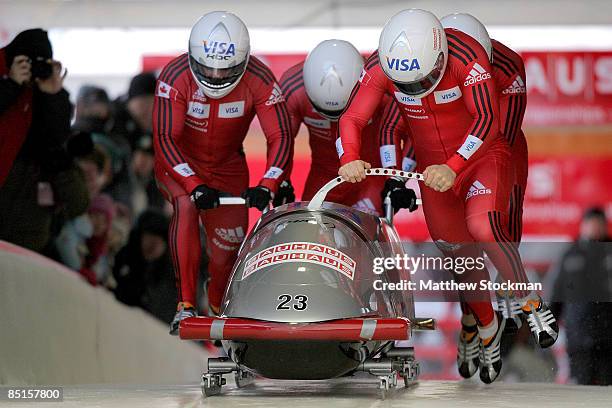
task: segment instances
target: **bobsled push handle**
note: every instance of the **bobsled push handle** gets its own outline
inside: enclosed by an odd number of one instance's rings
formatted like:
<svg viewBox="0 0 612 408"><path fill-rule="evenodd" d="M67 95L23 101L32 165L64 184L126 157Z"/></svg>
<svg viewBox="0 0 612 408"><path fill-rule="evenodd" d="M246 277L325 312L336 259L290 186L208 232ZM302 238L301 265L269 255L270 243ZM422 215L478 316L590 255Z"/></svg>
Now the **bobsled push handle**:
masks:
<svg viewBox="0 0 612 408"><path fill-rule="evenodd" d="M220 197L219 200L219 204L222 205L245 205L246 203L245 199L240 197Z"/></svg>
<svg viewBox="0 0 612 408"><path fill-rule="evenodd" d="M245 199L240 197L226 196L223 196L219 197L219 204L220 206L227 205L246 205L246 201ZM263 211L262 213L265 214L270 209L270 205L268 205Z"/></svg>
<svg viewBox="0 0 612 408"><path fill-rule="evenodd" d="M244 205L246 204L246 200L244 198L231 196L227 195L222 195L226 193L220 193L222 194L219 198L219 205ZM193 203L194 199L195 198L191 197L190 198Z"/></svg>
<svg viewBox="0 0 612 408"><path fill-rule="evenodd" d="M415 179L421 181L425 180L422 174L414 172L407 172L393 169L377 168L365 169L366 176L381 176L390 177L395 176L410 179ZM316 210L320 208L327 195L332 189L345 182L339 175L320 188L318 192L313 197L308 206L308 209L312 210ZM416 201L418 205L422 204L420 199Z"/></svg>

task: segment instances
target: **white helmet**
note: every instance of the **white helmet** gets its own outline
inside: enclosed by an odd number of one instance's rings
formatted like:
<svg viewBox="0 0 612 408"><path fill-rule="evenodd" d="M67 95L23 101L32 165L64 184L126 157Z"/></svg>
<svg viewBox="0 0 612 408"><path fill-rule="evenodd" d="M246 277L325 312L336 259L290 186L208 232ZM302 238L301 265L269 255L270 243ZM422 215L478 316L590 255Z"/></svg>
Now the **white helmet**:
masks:
<svg viewBox="0 0 612 408"><path fill-rule="evenodd" d="M462 32L477 40L485 50L491 62L492 59L492 46L490 37L486 28L480 21L470 14L464 13L455 13L446 16L441 19L441 22L444 28L451 28Z"/></svg>
<svg viewBox="0 0 612 408"><path fill-rule="evenodd" d="M355 47L347 41L333 39L321 42L308 54L303 67L303 77L306 94L317 111L322 115L333 120L337 119L345 108L353 88L360 76L364 63L363 58Z"/></svg>
<svg viewBox="0 0 612 408"><path fill-rule="evenodd" d="M235 15L229 12L216 11L204 15L196 22L191 31L189 42L189 65L192 73L200 89L208 96L212 98L220 98L231 92L238 84L246 69L249 57L250 47L250 40L248 31L244 23Z"/></svg>
<svg viewBox="0 0 612 408"><path fill-rule="evenodd" d="M428 11L417 9L409 9L400 12L392 17L385 25L380 35L378 51L379 61L383 71L395 84L400 91L412 96L421 98L433 91L440 81L446 67L448 50L446 37L442 25L435 15Z"/></svg>

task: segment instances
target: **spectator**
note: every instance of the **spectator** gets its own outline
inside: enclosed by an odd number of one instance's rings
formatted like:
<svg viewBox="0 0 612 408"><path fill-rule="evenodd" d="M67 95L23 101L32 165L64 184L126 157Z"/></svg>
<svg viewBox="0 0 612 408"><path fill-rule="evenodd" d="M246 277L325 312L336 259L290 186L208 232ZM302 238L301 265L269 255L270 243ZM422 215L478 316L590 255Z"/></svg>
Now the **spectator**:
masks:
<svg viewBox="0 0 612 408"><path fill-rule="evenodd" d="M105 190L122 208L122 213L129 212L136 215L148 206L149 198L152 198L154 204L159 205L159 193L152 187L152 171L147 169L147 165L151 142L152 110L156 79L153 74L145 73L136 76L131 80L128 93L113 102L111 120L105 128L107 131L94 134L94 142L103 146L111 157L112 171L112 179ZM89 106L88 111L94 110L94 106Z"/></svg>
<svg viewBox="0 0 612 408"><path fill-rule="evenodd" d="M0 238L39 252L46 251L52 240L52 225L56 217L71 219L83 213L89 205L84 179L65 149L65 142L69 134L71 109L68 94L63 88L62 64L52 59L52 49L46 32L38 28L22 32L8 45L0 51L0 68L2 72L0 105L0 212L3 218L0 224Z"/></svg>
<svg viewBox="0 0 612 408"><path fill-rule="evenodd" d="M104 150L94 144L90 133L84 132L78 132L68 141L68 149L69 153L74 159L84 176L86 181L89 196L92 198L96 197L108 183L110 170L110 159Z"/></svg>
<svg viewBox="0 0 612 408"><path fill-rule="evenodd" d="M130 235L127 245L119 251L115 259L113 274L116 282L115 295L118 300L129 305L141 307L162 321L169 324L175 314L176 289L172 264L168 249L167 240L169 221L165 214L152 210L148 210L142 213Z"/></svg>
<svg viewBox="0 0 612 408"><path fill-rule="evenodd" d="M87 253L84 258L83 262L79 271L92 285L101 284L105 284L108 280L110 272L110 263L107 257L110 235L113 219L115 215L115 206L111 197L105 194L99 194L92 202L88 210L88 216L92 227L91 234L86 241Z"/></svg>
<svg viewBox="0 0 612 408"><path fill-rule="evenodd" d="M132 156L131 167L131 171L133 179L132 184L132 200L131 204L134 214L139 214L147 208L154 208L163 211L166 203L156 184L153 172L154 162L152 143L151 137L147 135L141 137L137 144Z"/></svg>
<svg viewBox="0 0 612 408"><path fill-rule="evenodd" d="M72 129L79 131L104 134L106 130L106 125L110 118L110 109L111 109L109 97L104 89L98 87L86 85L80 88L77 98L75 121Z"/></svg>
<svg viewBox="0 0 612 408"><path fill-rule="evenodd" d="M93 144L90 133L78 132L68 141L68 151L74 159L84 176L88 197L92 200L99 195L105 184L107 179L106 173L109 166L109 160L103 150ZM61 231L55 241L55 246L59 257L59 261L75 271L80 271L88 251L86 241L93 235L93 226L87 212L66 222L62 227Z"/></svg>
<svg viewBox="0 0 612 408"><path fill-rule="evenodd" d="M127 141L132 150L136 150L142 136L150 136L152 133L152 116L154 97L156 82L156 76L152 73L142 73L132 78L129 86L128 93L114 101L113 106L113 120L111 125L110 134L113 139L122 139Z"/></svg>
<svg viewBox="0 0 612 408"><path fill-rule="evenodd" d="M551 276L553 292L551 297L554 302L551 309L565 323L567 336L567 351L570 363L570 376L579 384L612 385L612 366L609 362L609 357L612 353L612 279L610 261L612 257L605 213L601 208L592 208L585 212L580 228L580 236L570 247L562 257L557 271Z"/></svg>
<svg viewBox="0 0 612 408"><path fill-rule="evenodd" d="M103 149L110 159L110 166L106 174L108 179L104 191L116 201L124 205L129 213L130 198L132 194L129 165L130 161L130 146L124 139L111 137L107 130L110 124L111 105L107 94L105 90L96 86L86 85L80 88L77 100L76 118L73 128L76 131L90 132L94 144Z"/></svg>

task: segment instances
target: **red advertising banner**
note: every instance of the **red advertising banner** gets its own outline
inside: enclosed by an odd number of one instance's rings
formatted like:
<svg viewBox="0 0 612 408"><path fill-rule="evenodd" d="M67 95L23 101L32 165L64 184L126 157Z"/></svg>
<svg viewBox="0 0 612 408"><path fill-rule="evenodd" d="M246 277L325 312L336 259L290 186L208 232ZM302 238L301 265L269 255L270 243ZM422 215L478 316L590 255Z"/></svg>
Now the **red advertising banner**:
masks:
<svg viewBox="0 0 612 408"><path fill-rule="evenodd" d="M575 238L578 233L580 220L585 209L594 206L600 206L606 210L607 214L612 214L612 191L609 180L612 158L578 158L564 157L562 158L532 158L529 162L529 174L524 207L524 233L531 235L568 235Z"/></svg>
<svg viewBox="0 0 612 408"><path fill-rule="evenodd" d="M528 103L524 124L537 126L582 125L599 125L612 123L612 52L522 52L525 65L527 81Z"/></svg>

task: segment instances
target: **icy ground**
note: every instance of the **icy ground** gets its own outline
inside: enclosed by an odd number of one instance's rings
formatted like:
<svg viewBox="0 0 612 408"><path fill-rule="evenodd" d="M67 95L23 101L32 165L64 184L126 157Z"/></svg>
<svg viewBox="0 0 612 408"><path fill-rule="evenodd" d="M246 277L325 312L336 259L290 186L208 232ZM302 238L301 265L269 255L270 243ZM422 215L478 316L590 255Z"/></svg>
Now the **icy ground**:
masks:
<svg viewBox="0 0 612 408"><path fill-rule="evenodd" d="M287 381L257 380L255 384L243 389L237 389L232 378L228 378L228 385L223 387L222 395L206 398L202 397L199 385L160 386L112 385L73 386L64 388L64 403L0 403L1 406L27 407L111 407L149 408L160 407L217 407L221 408L242 407L254 408L263 407L302 408L328 407L332 408L391 407L405 408L416 407L467 407L471 408L486 407L536 407L573 408L582 406L591 408L602 407L612 407L612 387L593 387L565 385L525 383L521 384L499 382L489 386L476 383L458 382L424 381L408 389L400 388L388 396L386 400L380 400L376 382L364 379L345 379L330 381Z"/></svg>

